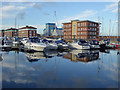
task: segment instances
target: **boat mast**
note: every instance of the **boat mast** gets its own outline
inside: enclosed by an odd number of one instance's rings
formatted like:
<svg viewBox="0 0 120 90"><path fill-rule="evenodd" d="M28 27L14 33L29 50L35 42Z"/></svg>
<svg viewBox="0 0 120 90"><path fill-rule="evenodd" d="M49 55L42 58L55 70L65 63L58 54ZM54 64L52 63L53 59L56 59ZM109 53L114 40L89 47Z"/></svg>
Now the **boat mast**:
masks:
<svg viewBox="0 0 120 90"><path fill-rule="evenodd" d="M102 19L102 39L103 37L103 28L104 30L103 21L103 16Z"/></svg>
<svg viewBox="0 0 120 90"><path fill-rule="evenodd" d="M109 25L109 38L110 40L110 36L111 26L111 20L110 18Z"/></svg>
<svg viewBox="0 0 120 90"><path fill-rule="evenodd" d="M120 0L118 3L118 35L117 37L118 41L118 45L119 43L120 31L120 14L119 16L120 12Z"/></svg>

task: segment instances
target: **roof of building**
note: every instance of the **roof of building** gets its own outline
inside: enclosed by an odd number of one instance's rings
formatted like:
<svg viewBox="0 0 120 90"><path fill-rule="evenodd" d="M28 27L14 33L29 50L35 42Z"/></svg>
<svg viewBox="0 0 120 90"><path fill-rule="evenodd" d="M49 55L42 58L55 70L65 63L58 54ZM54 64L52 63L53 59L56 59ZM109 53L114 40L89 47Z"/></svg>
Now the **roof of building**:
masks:
<svg viewBox="0 0 120 90"><path fill-rule="evenodd" d="M8 30L19 30L15 28L8 28L10 29L5 29Z"/></svg>
<svg viewBox="0 0 120 90"><path fill-rule="evenodd" d="M89 22L98 23L98 22L87 20L81 20L83 21L77 20L71 20L71 22L61 23L64 24L69 24L73 21L82 22L87 22L85 21Z"/></svg>
<svg viewBox="0 0 120 90"><path fill-rule="evenodd" d="M46 25L55 25L55 23L46 23Z"/></svg>
<svg viewBox="0 0 120 90"><path fill-rule="evenodd" d="M83 20L81 21L77 21L80 22L89 22L98 23L98 22L87 20Z"/></svg>
<svg viewBox="0 0 120 90"><path fill-rule="evenodd" d="M20 29L24 29L28 28L33 29L38 29L36 28L35 27L26 25L25 27L19 28Z"/></svg>

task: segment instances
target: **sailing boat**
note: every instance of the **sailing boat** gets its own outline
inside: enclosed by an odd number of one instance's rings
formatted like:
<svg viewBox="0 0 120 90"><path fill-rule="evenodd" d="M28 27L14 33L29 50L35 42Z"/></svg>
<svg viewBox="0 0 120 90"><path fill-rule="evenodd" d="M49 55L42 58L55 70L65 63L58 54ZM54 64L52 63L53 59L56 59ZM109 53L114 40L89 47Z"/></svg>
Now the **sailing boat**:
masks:
<svg viewBox="0 0 120 90"><path fill-rule="evenodd" d="M103 41L103 33L102 36L102 40L100 42L99 40L99 45L101 49L105 49L106 45L107 44ZM103 31L103 17L102 19L102 33ZM100 18L98 16L98 21L100 24ZM100 29L100 26L99 27Z"/></svg>
<svg viewBox="0 0 120 90"><path fill-rule="evenodd" d="M118 3L118 34L117 39L118 43L116 45L116 49L120 48L120 0Z"/></svg>

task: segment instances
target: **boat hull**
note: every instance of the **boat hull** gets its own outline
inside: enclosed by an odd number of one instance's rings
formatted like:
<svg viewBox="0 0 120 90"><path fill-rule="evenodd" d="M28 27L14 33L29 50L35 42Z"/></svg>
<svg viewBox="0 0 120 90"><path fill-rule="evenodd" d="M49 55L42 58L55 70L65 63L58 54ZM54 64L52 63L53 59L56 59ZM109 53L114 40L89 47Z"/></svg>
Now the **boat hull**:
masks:
<svg viewBox="0 0 120 90"><path fill-rule="evenodd" d="M89 50L90 48L90 46L88 45L80 45L77 43L73 43L71 44L70 45L71 50L72 49L85 50Z"/></svg>

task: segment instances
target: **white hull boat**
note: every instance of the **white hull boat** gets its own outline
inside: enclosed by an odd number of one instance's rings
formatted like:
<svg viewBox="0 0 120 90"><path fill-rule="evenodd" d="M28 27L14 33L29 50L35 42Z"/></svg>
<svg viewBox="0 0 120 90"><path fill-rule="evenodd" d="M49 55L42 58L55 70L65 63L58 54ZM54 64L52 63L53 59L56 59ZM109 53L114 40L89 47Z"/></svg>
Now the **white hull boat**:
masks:
<svg viewBox="0 0 120 90"><path fill-rule="evenodd" d="M90 45L91 49L99 49L101 47L98 45Z"/></svg>
<svg viewBox="0 0 120 90"><path fill-rule="evenodd" d="M69 49L69 45L64 43L59 43L58 45L58 49L62 50L66 50Z"/></svg>
<svg viewBox="0 0 120 90"><path fill-rule="evenodd" d="M46 44L42 43L35 43L29 42L24 45L24 49L27 49L29 51L33 50L34 51L44 51L45 47L46 49Z"/></svg>
<svg viewBox="0 0 120 90"><path fill-rule="evenodd" d="M57 44L55 43L48 43L46 47L46 49L55 50L58 48Z"/></svg>
<svg viewBox="0 0 120 90"><path fill-rule="evenodd" d="M90 49L90 46L88 45L79 45L78 42L76 43L72 43L70 44L70 48L75 49L82 50L86 50Z"/></svg>

